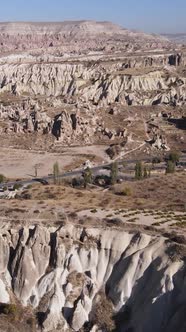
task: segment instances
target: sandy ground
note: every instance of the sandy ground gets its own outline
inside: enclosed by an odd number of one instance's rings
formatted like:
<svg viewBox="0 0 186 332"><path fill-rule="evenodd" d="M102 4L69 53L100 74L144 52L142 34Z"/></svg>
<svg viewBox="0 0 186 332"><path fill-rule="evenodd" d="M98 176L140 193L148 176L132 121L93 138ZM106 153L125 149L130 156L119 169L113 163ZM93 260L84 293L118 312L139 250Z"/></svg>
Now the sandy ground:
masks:
<svg viewBox="0 0 186 332"><path fill-rule="evenodd" d="M44 176L52 173L53 168L53 164L57 161L59 164L61 172L79 167L83 162L92 157L96 156L96 158L93 158L93 163L99 163L103 161L107 162L109 159L105 153L105 146L86 146L82 147L64 148L63 153L52 153L40 151L33 151L18 149L5 148L1 148L0 153L0 174L4 174L6 177L13 178L24 178L33 177L35 173L34 169L34 165L40 164L38 171L38 176Z"/></svg>

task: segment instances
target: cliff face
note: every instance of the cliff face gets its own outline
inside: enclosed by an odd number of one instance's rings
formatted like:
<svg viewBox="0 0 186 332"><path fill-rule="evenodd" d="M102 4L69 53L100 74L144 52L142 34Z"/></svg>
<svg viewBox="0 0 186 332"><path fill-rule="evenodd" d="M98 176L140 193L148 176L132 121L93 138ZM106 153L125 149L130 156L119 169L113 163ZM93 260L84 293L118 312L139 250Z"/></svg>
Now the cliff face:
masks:
<svg viewBox="0 0 186 332"><path fill-rule="evenodd" d="M125 105L153 105L160 104L181 105L185 104L186 92L186 78L173 71L157 69L144 72L131 69L128 72L119 68L116 71L114 67L95 66L89 66L82 64L64 64L5 64L1 66L0 79L0 92L10 92L19 94L28 93L32 95L61 96L67 97L72 96L77 97L79 101L97 103L95 104L107 105L116 102L120 102Z"/></svg>
<svg viewBox="0 0 186 332"><path fill-rule="evenodd" d="M62 331L72 329L78 332L88 321L90 329L94 324L94 331L98 328L104 329L104 324L109 320L110 313L106 312L106 321L104 321L104 301L109 301L112 310L111 317L114 313L116 329L126 331L130 328L134 331L142 332L170 331L185 331L185 323L184 310L186 301L185 296L185 268L184 261L176 255L176 246L170 243L167 239L162 237L114 229L106 229L76 227L69 225L56 229L52 228L48 229L39 226L14 230L2 227L0 234L0 246L1 250L0 265L0 302L9 303L11 289L24 306L30 305L38 312L39 322L45 331L53 331L61 326ZM95 313L101 302L102 319L95 321Z"/></svg>

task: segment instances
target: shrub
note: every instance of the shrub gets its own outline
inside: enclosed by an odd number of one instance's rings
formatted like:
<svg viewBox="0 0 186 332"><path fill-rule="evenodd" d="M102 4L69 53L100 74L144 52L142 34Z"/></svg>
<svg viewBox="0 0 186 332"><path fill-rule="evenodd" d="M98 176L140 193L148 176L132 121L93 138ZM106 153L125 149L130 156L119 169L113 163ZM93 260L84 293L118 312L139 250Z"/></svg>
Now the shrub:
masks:
<svg viewBox="0 0 186 332"><path fill-rule="evenodd" d="M24 191L21 196L21 199L27 199L28 200L32 198L31 194L29 192L25 191Z"/></svg>
<svg viewBox="0 0 186 332"><path fill-rule="evenodd" d="M105 186L110 184L110 177L106 175L97 175L95 178L94 182L96 185L104 187Z"/></svg>
<svg viewBox="0 0 186 332"><path fill-rule="evenodd" d="M113 218L111 219L105 219L105 222L110 226L119 226L123 225L123 223L121 219L119 218Z"/></svg>
<svg viewBox="0 0 186 332"><path fill-rule="evenodd" d="M0 306L0 313L2 313L8 316L11 316L14 320L19 314L19 308L14 304L7 304L1 303Z"/></svg>
<svg viewBox="0 0 186 332"><path fill-rule="evenodd" d="M9 305L5 306L4 311L5 314L9 315L10 314L15 315L17 311L17 308L15 304L7 304Z"/></svg>
<svg viewBox="0 0 186 332"><path fill-rule="evenodd" d="M161 163L162 159L159 157L154 157L152 160L152 164L156 164Z"/></svg>
<svg viewBox="0 0 186 332"><path fill-rule="evenodd" d="M123 190L117 191L115 193L116 195L125 196L131 196L132 195L132 191L130 187L126 187L122 189Z"/></svg>
<svg viewBox="0 0 186 332"><path fill-rule="evenodd" d="M71 183L72 187L79 187L83 184L82 183L81 179L77 178L73 178Z"/></svg>
<svg viewBox="0 0 186 332"><path fill-rule="evenodd" d="M92 213L97 213L97 209L93 209L89 211Z"/></svg>
<svg viewBox="0 0 186 332"><path fill-rule="evenodd" d="M15 190L19 190L22 186L21 184L17 183L15 184L14 184L13 188L14 192Z"/></svg>

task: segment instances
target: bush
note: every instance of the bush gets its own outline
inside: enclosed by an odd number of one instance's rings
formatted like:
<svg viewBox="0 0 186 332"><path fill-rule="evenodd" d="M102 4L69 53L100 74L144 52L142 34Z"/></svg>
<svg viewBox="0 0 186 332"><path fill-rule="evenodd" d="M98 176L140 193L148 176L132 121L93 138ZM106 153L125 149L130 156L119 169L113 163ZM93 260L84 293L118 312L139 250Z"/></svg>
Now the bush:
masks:
<svg viewBox="0 0 186 332"><path fill-rule="evenodd" d="M17 311L17 308L15 304L10 304L6 306L4 310L4 313L9 315L10 314L15 315Z"/></svg>
<svg viewBox="0 0 186 332"><path fill-rule="evenodd" d="M92 213L97 213L97 209L93 209L89 211Z"/></svg>
<svg viewBox="0 0 186 332"><path fill-rule="evenodd" d="M14 317L18 314L19 311L16 305L14 304L7 304L1 303L0 306L0 313L7 315L10 315Z"/></svg>
<svg viewBox="0 0 186 332"><path fill-rule="evenodd" d="M73 178L71 184L73 188L78 187L80 187L82 184L82 180L79 178Z"/></svg>
<svg viewBox="0 0 186 332"><path fill-rule="evenodd" d="M131 196L132 195L132 191L130 187L126 187L120 190L121 191L116 191L115 193L116 195L125 196Z"/></svg>
<svg viewBox="0 0 186 332"><path fill-rule="evenodd" d="M15 190L19 190L22 186L21 184L17 183L15 184L14 184L13 188L14 192Z"/></svg>
<svg viewBox="0 0 186 332"><path fill-rule="evenodd" d="M31 194L29 192L25 191L24 191L21 196L20 198L23 199L27 199L28 200L32 198Z"/></svg>
<svg viewBox="0 0 186 332"><path fill-rule="evenodd" d="M161 163L162 159L159 157L154 157L152 160L152 164L156 164Z"/></svg>
<svg viewBox="0 0 186 332"><path fill-rule="evenodd" d="M105 219L105 222L108 224L106 225L113 226L122 226L123 224L122 220L119 218L114 218L110 219Z"/></svg>
<svg viewBox="0 0 186 332"><path fill-rule="evenodd" d="M94 183L99 186L103 186L102 187L106 186L110 184L110 177L106 175L97 175L94 180Z"/></svg>

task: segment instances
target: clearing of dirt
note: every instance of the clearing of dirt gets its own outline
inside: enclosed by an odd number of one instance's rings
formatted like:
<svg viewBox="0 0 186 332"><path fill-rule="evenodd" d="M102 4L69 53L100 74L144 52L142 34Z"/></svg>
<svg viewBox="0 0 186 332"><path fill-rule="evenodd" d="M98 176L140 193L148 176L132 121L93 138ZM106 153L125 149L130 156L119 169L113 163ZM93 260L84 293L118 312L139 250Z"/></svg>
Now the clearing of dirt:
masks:
<svg viewBox="0 0 186 332"><path fill-rule="evenodd" d="M53 164L58 161L61 172L76 168L81 167L84 162L89 159L93 164L105 162L109 162L109 159L105 152L106 146L85 146L83 147L70 147L64 148L61 153L52 153L44 151L38 151L18 149L8 148L1 148L0 153L0 174L4 175L8 178L24 178L33 177L35 173L34 167L37 163L38 167L38 176L45 176L53 172Z"/></svg>

